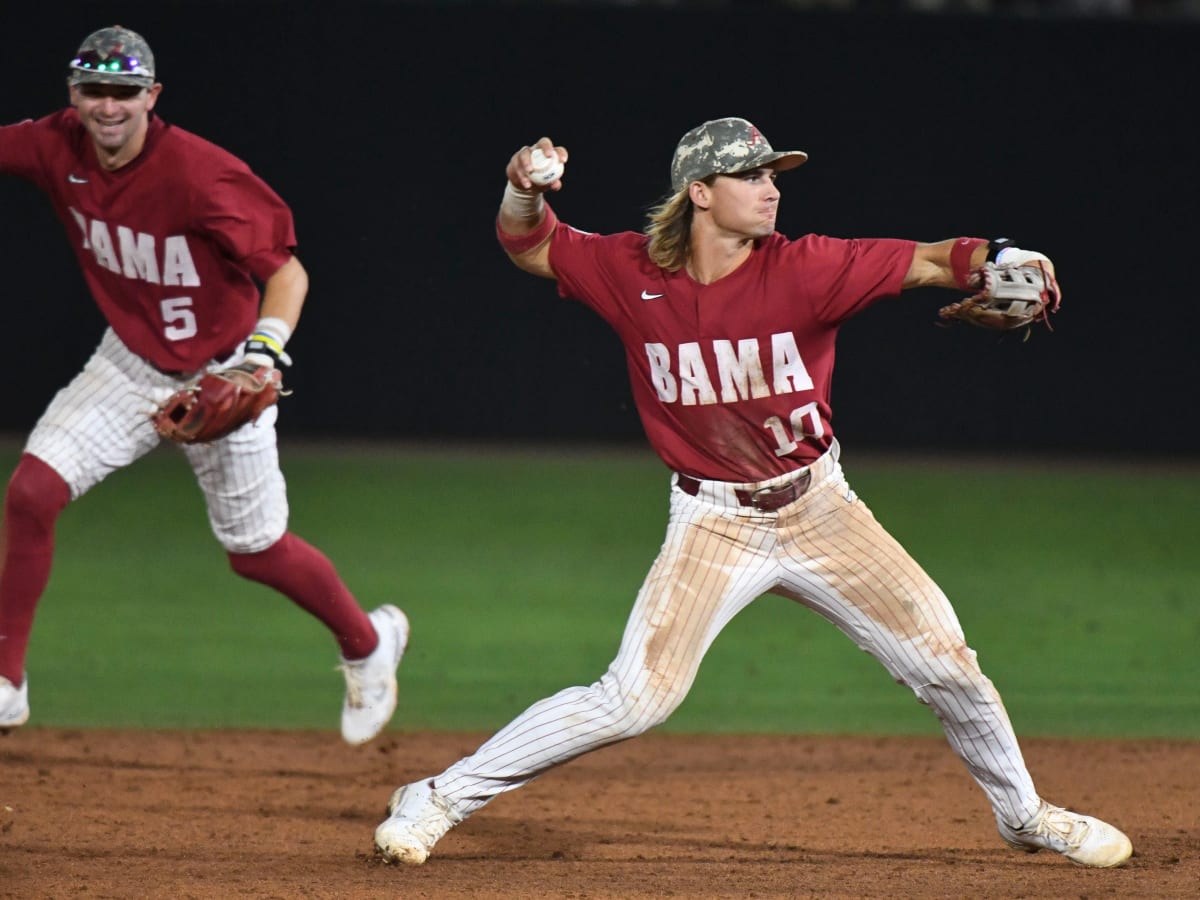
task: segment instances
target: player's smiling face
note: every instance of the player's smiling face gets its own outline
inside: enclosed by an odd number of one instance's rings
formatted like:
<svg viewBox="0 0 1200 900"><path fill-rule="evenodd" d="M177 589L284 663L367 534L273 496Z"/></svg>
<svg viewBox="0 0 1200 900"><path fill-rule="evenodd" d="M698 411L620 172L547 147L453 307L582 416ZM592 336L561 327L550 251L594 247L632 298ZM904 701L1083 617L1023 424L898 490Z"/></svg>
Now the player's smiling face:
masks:
<svg viewBox="0 0 1200 900"><path fill-rule="evenodd" d="M155 84L152 88L104 84L82 84L70 86L71 102L94 143L102 164L109 168L115 168L130 161L141 151L148 125L149 113L154 107L162 85Z"/></svg>
<svg viewBox="0 0 1200 900"><path fill-rule="evenodd" d="M780 194L775 183L776 173L772 168L764 167L731 176L717 176L710 188L710 210L714 223L720 230L755 239L768 236L774 232Z"/></svg>

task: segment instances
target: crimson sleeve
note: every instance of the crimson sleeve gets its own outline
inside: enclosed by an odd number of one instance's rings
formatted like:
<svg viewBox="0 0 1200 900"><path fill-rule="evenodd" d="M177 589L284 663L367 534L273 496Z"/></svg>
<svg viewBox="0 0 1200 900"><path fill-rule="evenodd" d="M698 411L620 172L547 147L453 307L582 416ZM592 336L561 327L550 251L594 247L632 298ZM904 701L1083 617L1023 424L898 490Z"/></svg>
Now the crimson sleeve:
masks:
<svg viewBox="0 0 1200 900"><path fill-rule="evenodd" d="M199 215L199 227L232 259L241 264L261 281L265 281L289 260L296 245L293 216L290 209L275 192L247 168L234 167L225 170L206 188Z"/></svg>
<svg viewBox="0 0 1200 900"><path fill-rule="evenodd" d="M0 172L14 175L41 185L41 177L42 167L38 150L37 131L35 124L32 120L26 120L15 124L0 126Z"/></svg>

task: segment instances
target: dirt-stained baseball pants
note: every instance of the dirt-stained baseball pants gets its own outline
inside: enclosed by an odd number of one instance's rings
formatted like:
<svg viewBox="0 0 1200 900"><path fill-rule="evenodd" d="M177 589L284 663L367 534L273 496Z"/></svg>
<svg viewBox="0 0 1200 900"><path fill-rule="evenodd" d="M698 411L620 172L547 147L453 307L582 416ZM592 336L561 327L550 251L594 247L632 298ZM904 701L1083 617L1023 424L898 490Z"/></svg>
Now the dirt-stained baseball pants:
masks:
<svg viewBox="0 0 1200 900"><path fill-rule="evenodd" d="M791 598L829 619L935 711L952 746L984 791L997 817L1015 826L1032 817L1040 802L1000 696L979 668L948 599L928 575L882 527L844 480L836 445L811 466L811 486L800 499L771 513L739 505L734 487L760 488L786 482L795 474L749 486L703 481L695 497L673 485L666 541L636 599L617 657L600 680L587 687L571 687L533 705L479 748L433 779L437 789L462 815L470 815L500 793L516 788L552 767L599 748L635 736L665 721L688 694L703 656L724 626L748 604L768 591Z"/></svg>

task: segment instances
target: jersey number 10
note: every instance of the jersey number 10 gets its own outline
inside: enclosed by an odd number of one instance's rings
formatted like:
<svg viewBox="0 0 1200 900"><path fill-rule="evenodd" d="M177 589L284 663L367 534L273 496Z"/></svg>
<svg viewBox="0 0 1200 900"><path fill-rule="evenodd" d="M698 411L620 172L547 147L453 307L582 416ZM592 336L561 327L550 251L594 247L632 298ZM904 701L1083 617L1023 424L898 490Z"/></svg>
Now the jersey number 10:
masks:
<svg viewBox="0 0 1200 900"><path fill-rule="evenodd" d="M786 424L779 416L771 416L763 424L771 433L776 443L775 455L782 457L787 456L798 448L800 441L810 437L816 439L823 437L824 429L817 408L816 402L810 402L790 412L789 420Z"/></svg>

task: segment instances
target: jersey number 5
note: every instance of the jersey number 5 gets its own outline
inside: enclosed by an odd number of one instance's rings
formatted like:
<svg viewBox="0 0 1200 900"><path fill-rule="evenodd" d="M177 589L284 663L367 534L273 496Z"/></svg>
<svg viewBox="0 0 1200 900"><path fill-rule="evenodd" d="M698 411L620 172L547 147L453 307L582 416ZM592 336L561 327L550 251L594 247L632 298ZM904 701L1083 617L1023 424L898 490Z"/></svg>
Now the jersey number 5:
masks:
<svg viewBox="0 0 1200 900"><path fill-rule="evenodd" d="M160 305L164 326L164 334L170 341L181 341L196 335L198 330L195 315L191 308L193 301L191 297L181 297L162 300Z"/></svg>

